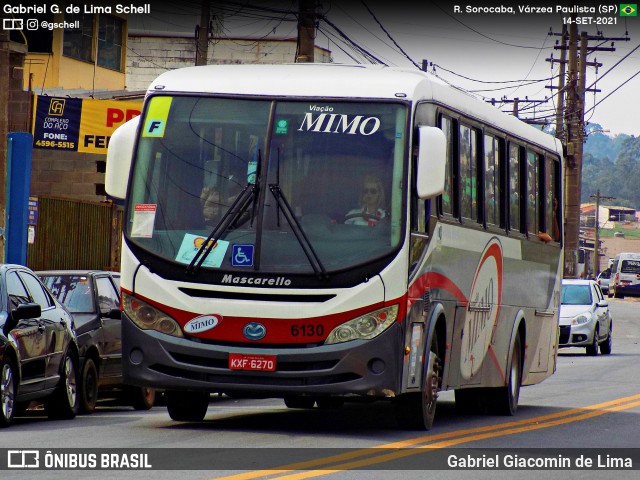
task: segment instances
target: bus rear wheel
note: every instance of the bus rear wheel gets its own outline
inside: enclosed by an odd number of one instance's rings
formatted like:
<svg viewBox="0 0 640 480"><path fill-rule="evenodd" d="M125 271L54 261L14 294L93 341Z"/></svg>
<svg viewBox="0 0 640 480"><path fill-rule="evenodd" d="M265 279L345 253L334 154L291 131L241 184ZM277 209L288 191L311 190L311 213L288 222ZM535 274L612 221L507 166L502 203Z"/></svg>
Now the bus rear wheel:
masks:
<svg viewBox="0 0 640 480"><path fill-rule="evenodd" d="M522 348L520 335L517 335L512 351L507 374L507 386L490 389L493 399L492 405L495 413L500 415L511 416L515 415L518 406L519 396L522 379Z"/></svg>
<svg viewBox="0 0 640 480"><path fill-rule="evenodd" d="M398 425L403 429L412 430L430 430L434 421L440 380L441 362L438 350L437 336L434 331L428 360L425 366L426 372L423 378L423 383L421 392L401 394L394 402L395 414Z"/></svg>
<svg viewBox="0 0 640 480"><path fill-rule="evenodd" d="M178 421L202 421L206 414L208 408L210 397L209 392L191 391L167 391L165 395L168 413L171 419Z"/></svg>

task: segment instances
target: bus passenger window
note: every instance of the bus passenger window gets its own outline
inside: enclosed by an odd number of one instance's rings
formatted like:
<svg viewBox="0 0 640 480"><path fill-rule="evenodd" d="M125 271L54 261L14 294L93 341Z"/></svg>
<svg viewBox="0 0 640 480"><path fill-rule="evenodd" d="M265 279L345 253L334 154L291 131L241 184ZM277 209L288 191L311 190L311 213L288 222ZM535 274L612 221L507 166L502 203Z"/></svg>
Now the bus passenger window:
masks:
<svg viewBox="0 0 640 480"><path fill-rule="evenodd" d="M559 206L557 184L559 164L553 158L547 157L545 163L544 185L545 191L544 201L546 232L555 241L559 242L561 239L559 216L560 215Z"/></svg>
<svg viewBox="0 0 640 480"><path fill-rule="evenodd" d="M461 211L462 217L474 220L478 219L477 210L477 152L476 131L463 125L460 128L460 165Z"/></svg>
<svg viewBox="0 0 640 480"><path fill-rule="evenodd" d="M520 147L517 145L512 143L509 147L509 203L509 226L510 230L519 232L521 228L521 221L520 206L521 202L520 197L520 184L521 180L520 167Z"/></svg>
<svg viewBox="0 0 640 480"><path fill-rule="evenodd" d="M452 125L451 119L443 116L441 118L441 128L445 135L447 140L446 145L446 155L445 178L445 182L444 191L442 195L442 212L448 214L453 214L453 198L454 194L453 187L453 172L452 149L453 140Z"/></svg>
<svg viewBox="0 0 640 480"><path fill-rule="evenodd" d="M527 154L527 218L528 232L535 234L539 233L539 201L538 197L539 193L539 171L540 157L534 152L529 151Z"/></svg>
<svg viewBox="0 0 640 480"><path fill-rule="evenodd" d="M485 216L487 224L499 226L500 222L500 173L499 150L499 143L497 138L485 134L484 141L485 161L484 170L485 208Z"/></svg>

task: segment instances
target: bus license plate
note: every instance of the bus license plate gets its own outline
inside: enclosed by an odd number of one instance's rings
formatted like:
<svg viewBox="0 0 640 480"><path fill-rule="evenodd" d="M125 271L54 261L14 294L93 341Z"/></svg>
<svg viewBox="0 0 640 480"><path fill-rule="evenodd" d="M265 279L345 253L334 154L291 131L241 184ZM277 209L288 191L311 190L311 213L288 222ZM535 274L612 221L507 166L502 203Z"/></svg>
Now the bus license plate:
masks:
<svg viewBox="0 0 640 480"><path fill-rule="evenodd" d="M276 356L270 355L249 355L233 353L229 353L229 368L232 370L268 371L276 371Z"/></svg>

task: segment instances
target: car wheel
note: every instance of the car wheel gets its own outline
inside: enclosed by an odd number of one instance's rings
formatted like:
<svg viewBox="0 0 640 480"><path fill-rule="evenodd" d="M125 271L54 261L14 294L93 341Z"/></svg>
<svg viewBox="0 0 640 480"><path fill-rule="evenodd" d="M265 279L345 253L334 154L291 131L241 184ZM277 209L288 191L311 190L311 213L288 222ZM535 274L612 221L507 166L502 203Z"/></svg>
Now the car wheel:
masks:
<svg viewBox="0 0 640 480"><path fill-rule="evenodd" d="M7 427L12 423L16 405L14 404L15 400L17 387L16 382L14 364L11 359L4 357L0 366L0 427Z"/></svg>
<svg viewBox="0 0 640 480"><path fill-rule="evenodd" d="M128 394L129 402L135 410L148 410L152 408L154 404L156 392L154 388L148 387L142 387L132 386L128 388Z"/></svg>
<svg viewBox="0 0 640 480"><path fill-rule="evenodd" d="M603 342L599 344L600 351L603 355L607 355L611 354L612 350L612 338L613 324L611 323L609 328L609 332L606 341Z"/></svg>
<svg viewBox="0 0 640 480"><path fill-rule="evenodd" d="M79 405L79 397L77 389L77 361L73 353L67 352L61 364L60 379L59 383L54 392L45 403L45 407L50 419L71 419L75 417L78 411Z"/></svg>
<svg viewBox="0 0 640 480"><path fill-rule="evenodd" d="M316 399L312 397L298 396L294 396L290 397L285 397L284 400L285 405L289 408L302 409L308 409L313 408L316 402Z"/></svg>
<svg viewBox="0 0 640 480"><path fill-rule="evenodd" d="M430 430L432 426L435 416L439 385L440 385L441 363L436 331L434 331L431 343L428 359L425 365L426 371L423 377L422 391L418 393L406 393L401 395L395 399L394 404L396 420L399 426L404 429L415 430Z"/></svg>
<svg viewBox="0 0 640 480"><path fill-rule="evenodd" d="M599 340L599 331L597 327L596 327L593 334L593 338L592 343L588 346L586 348L586 354L590 356L597 356L598 354Z"/></svg>
<svg viewBox="0 0 640 480"><path fill-rule="evenodd" d="M167 405L167 409L171 419L178 421L202 421L206 414L208 408L210 397L209 392L191 391L166 391L165 396Z"/></svg>
<svg viewBox="0 0 640 480"><path fill-rule="evenodd" d="M95 410L98 394L98 373L95 363L92 358L87 358L84 363L80 379L80 402L79 406L82 413L93 413Z"/></svg>

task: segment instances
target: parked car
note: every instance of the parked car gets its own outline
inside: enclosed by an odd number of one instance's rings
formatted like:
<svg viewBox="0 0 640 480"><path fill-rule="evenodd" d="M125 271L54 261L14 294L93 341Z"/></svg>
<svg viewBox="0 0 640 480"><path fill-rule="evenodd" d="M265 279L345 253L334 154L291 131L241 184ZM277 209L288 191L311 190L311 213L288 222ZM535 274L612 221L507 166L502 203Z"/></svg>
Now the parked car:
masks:
<svg viewBox="0 0 640 480"><path fill-rule="evenodd" d="M585 347L587 355L598 355L598 348L602 354L610 354L612 350L612 333L613 323L608 303L597 283L593 280L579 280L565 279L562 283L562 288L559 327L559 347Z"/></svg>
<svg viewBox="0 0 640 480"><path fill-rule="evenodd" d="M609 269L605 269L597 276L596 281L604 294L608 294L609 290L609 282L611 275L611 270Z"/></svg>
<svg viewBox="0 0 640 480"><path fill-rule="evenodd" d="M122 371L120 294L119 281L119 273L106 271L79 270L37 271L43 282L58 300L65 305L73 316L79 346L80 364L79 387L80 410L85 413L92 413L95 409L99 393L106 391L115 392L124 397L125 401L138 410L147 410L153 406L155 398L155 390L151 388L124 385Z"/></svg>
<svg viewBox="0 0 640 480"><path fill-rule="evenodd" d="M43 401L49 417L69 419L76 416L79 399L77 393L78 351L72 316L47 290L31 270L19 265L1 264L0 272L0 427L6 427L11 424L16 413L27 408L32 401Z"/></svg>

